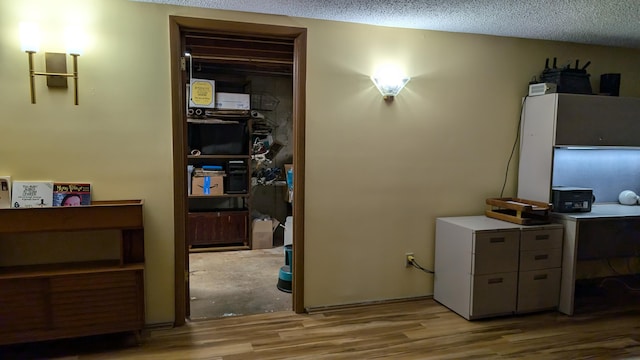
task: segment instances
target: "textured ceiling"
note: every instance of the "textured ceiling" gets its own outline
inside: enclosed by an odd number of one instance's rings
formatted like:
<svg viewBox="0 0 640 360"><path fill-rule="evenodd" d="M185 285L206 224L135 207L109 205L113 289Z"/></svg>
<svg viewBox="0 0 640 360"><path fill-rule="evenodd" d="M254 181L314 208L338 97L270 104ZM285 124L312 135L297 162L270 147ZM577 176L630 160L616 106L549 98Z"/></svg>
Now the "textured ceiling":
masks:
<svg viewBox="0 0 640 360"><path fill-rule="evenodd" d="M640 0L394 0L207 0L134 0L140 1L225 10L230 10L339 21L397 27L493 35L537 39L555 40L581 43L640 48Z"/></svg>

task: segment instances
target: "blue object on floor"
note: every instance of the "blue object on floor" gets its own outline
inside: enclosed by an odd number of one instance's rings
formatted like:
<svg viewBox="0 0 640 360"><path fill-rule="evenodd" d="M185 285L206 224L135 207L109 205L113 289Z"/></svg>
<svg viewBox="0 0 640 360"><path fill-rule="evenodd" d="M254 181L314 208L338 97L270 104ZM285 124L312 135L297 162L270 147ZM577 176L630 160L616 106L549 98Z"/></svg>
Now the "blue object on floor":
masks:
<svg viewBox="0 0 640 360"><path fill-rule="evenodd" d="M284 246L285 258L285 265L287 265L291 266L292 264L292 245L290 244Z"/></svg>
<svg viewBox="0 0 640 360"><path fill-rule="evenodd" d="M292 274L290 270L290 266L282 266L279 271L279 276L278 280L277 287L280 291L291 293L292 291Z"/></svg>
<svg viewBox="0 0 640 360"><path fill-rule="evenodd" d="M279 275L277 284L277 288L282 291L290 293L292 292L292 245L284 245L285 257L285 266L282 266L279 270Z"/></svg>

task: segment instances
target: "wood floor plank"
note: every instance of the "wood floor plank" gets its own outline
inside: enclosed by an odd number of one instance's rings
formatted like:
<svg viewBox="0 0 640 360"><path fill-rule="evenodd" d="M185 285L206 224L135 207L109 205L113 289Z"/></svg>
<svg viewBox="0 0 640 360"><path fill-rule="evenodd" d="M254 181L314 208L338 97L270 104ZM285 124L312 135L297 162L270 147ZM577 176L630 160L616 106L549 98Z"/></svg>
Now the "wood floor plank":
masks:
<svg viewBox="0 0 640 360"><path fill-rule="evenodd" d="M431 299L423 299L413 301L374 305L309 314L296 314L290 311L189 322L184 326L172 329L148 330L139 346L112 344L108 347L68 345L53 346L49 343L38 351L38 343L0 347L0 359L27 359L31 358L52 359L68 356L79 360L134 359L172 360L176 359L215 360L350 359L544 359L640 359L640 302L636 301L622 306L596 307L594 311L584 311L570 317L554 311L473 321L467 321Z"/></svg>

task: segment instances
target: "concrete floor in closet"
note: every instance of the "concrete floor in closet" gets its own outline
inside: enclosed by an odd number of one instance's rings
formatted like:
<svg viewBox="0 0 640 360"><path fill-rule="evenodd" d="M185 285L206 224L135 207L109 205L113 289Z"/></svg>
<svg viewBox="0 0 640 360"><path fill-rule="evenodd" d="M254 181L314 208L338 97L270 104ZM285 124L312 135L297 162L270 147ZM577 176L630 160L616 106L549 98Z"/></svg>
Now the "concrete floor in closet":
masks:
<svg viewBox="0 0 640 360"><path fill-rule="evenodd" d="M190 272L191 320L195 321L206 319L284 311L292 311L292 294L277 289L279 270L284 264L285 260L283 245L268 249L246 250L215 252L193 252L189 254Z"/></svg>

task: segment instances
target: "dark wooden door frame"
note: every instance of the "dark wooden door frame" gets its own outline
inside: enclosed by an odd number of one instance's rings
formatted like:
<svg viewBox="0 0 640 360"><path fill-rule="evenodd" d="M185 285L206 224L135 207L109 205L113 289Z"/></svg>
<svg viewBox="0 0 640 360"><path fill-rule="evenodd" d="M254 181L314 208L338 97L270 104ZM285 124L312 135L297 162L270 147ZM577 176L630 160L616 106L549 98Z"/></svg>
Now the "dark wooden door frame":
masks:
<svg viewBox="0 0 640 360"><path fill-rule="evenodd" d="M170 42L173 144L174 182L174 241L175 263L175 326L185 325L187 302L186 295L186 288L188 256L186 249L187 189L186 178L186 160L184 155L186 150L186 130L183 116L185 110L184 86L182 82L181 57L183 56L181 48L181 33L184 29L222 31L229 33L276 36L294 40L293 91L294 179L293 216L294 223L293 236L293 282L292 286L293 310L297 313L304 313L304 211L305 137L306 69L307 28L302 28L216 20L175 16L169 16Z"/></svg>

